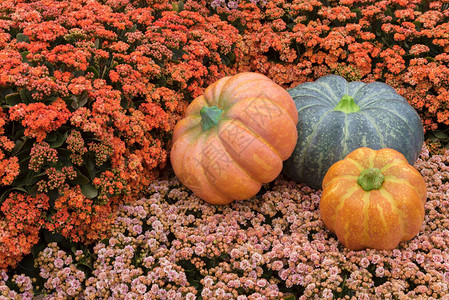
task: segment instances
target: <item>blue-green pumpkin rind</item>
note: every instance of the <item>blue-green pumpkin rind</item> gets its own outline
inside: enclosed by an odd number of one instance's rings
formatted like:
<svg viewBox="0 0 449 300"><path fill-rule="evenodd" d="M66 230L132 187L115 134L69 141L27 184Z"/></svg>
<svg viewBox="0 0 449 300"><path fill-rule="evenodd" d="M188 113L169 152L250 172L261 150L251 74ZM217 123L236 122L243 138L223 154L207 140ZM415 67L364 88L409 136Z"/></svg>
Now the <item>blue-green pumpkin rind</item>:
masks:
<svg viewBox="0 0 449 300"><path fill-rule="evenodd" d="M297 127L298 131L298 142L290 158L284 162L283 172L295 181L306 184L312 188L319 189L326 173L332 164L342 159L351 152L360 147L367 147L377 150L383 148L392 148L402 153L407 159L409 163L413 165L417 159L422 148L424 137L422 122L419 116L409 103L391 87L384 83L376 82L367 84L362 82L347 82L343 77L336 75L330 75L319 78L317 81L304 83L288 91L295 102L298 111L299 119ZM349 95L360 108L359 112L348 113L333 110L343 95Z"/></svg>

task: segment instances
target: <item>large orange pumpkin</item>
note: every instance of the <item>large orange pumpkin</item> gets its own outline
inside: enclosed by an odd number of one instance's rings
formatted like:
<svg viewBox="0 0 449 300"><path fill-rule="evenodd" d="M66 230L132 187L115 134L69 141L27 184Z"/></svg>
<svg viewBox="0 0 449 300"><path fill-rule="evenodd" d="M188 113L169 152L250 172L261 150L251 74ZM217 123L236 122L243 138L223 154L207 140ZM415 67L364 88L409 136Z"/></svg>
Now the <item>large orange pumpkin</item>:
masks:
<svg viewBox="0 0 449 300"><path fill-rule="evenodd" d="M250 72L246 72L222 78L208 87L203 95L199 96L187 107L185 117L176 124L173 136L173 143L170 156L172 167L179 180L199 197L212 204L226 204L236 200L247 199L257 194L263 184L274 180L279 174L283 166L282 162L290 156L296 144L298 115L295 104L288 92L264 75Z"/></svg>
<svg viewBox="0 0 449 300"><path fill-rule="evenodd" d="M349 249L358 250L365 248L369 248L390 250L396 248L400 242L412 239L419 231L424 220L426 196L426 184L420 173L412 166L408 162L404 156L396 150L385 148L376 151L366 147L362 147L355 150L339 161L332 165L324 177L322 186L323 190L320 205L321 218L328 229L336 234L339 241Z"/></svg>

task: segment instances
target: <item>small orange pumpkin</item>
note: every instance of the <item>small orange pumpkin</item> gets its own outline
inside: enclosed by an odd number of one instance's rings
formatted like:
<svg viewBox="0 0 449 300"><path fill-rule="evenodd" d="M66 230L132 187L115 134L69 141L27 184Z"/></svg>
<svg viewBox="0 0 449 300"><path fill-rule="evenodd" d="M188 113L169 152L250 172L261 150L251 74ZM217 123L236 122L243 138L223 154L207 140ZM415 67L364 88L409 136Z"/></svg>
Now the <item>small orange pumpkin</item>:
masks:
<svg viewBox="0 0 449 300"><path fill-rule="evenodd" d="M420 231L424 219L426 196L426 184L420 173L412 166L408 162L402 154L395 150L387 148L376 150L363 147L355 150L339 161L332 165L323 179L320 207L321 218L328 229L336 234L340 242L348 248L354 250L369 248L390 250L396 248L400 242L412 239Z"/></svg>
<svg viewBox="0 0 449 300"><path fill-rule="evenodd" d="M173 143L170 155L171 164L178 179L199 197L212 204L226 204L236 200L247 199L257 194L263 183L273 181L282 171L282 162L290 156L297 142L297 129L298 115L296 107L288 92L264 75L250 72L246 72L232 76L224 77L211 85L187 107L185 117L176 124L173 136Z"/></svg>

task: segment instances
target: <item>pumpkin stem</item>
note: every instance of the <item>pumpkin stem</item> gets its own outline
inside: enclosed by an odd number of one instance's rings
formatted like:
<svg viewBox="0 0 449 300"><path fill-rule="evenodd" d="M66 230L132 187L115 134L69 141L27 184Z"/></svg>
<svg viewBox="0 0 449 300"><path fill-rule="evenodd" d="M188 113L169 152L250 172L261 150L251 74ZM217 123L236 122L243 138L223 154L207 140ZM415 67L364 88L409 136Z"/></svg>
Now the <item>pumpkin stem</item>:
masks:
<svg viewBox="0 0 449 300"><path fill-rule="evenodd" d="M223 111L222 109L216 106L205 106L200 110L200 114L202 118L202 127L205 132L215 126L217 126L221 118Z"/></svg>
<svg viewBox="0 0 449 300"><path fill-rule="evenodd" d="M341 99L337 105L334 109L334 111L341 111L347 114L357 112L360 110L360 107L357 105L352 97L348 95L343 95Z"/></svg>
<svg viewBox="0 0 449 300"><path fill-rule="evenodd" d="M379 189L384 181L384 176L378 168L369 168L371 169L367 169L363 170L357 179L357 183L364 189L362 190L369 191L375 189Z"/></svg>

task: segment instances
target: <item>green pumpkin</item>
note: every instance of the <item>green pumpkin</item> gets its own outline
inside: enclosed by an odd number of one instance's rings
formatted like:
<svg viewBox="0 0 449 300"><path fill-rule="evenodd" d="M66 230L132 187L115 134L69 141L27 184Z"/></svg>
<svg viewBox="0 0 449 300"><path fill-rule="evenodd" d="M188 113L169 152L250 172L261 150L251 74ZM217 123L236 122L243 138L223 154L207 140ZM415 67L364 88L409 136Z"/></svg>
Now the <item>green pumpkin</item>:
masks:
<svg viewBox="0 0 449 300"><path fill-rule="evenodd" d="M336 75L327 75L314 82L306 82L288 90L294 101L298 110L299 119L297 127L298 131L298 142L290 158L284 162L283 172L292 179L316 189L321 188L322 181L328 169L336 162L342 159L357 148L366 147L376 150L383 148L390 148L398 151L406 157L409 163L413 165L421 152L424 136L422 121L412 106L391 87L385 83L375 82L367 84L362 82L347 82L343 77Z"/></svg>

